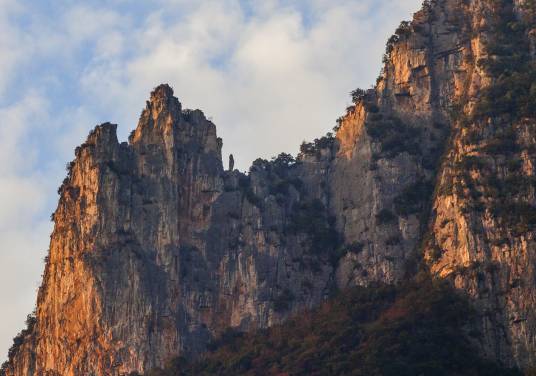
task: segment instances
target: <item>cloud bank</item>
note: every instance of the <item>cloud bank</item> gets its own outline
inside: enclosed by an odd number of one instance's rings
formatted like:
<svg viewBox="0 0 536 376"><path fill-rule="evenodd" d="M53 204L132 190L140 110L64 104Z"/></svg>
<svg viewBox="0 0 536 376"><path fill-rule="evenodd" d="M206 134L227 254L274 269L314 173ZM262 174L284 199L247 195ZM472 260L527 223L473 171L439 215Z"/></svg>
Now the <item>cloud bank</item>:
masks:
<svg viewBox="0 0 536 376"><path fill-rule="evenodd" d="M132 130L151 89L160 83L169 83L185 107L202 109L215 122L224 141L224 154L233 153L240 169L245 170L256 157L268 158L281 152L295 153L302 141L321 136L331 129L349 102L348 93L357 87L369 88L378 74L385 41L401 20L408 19L419 6L420 0L287 0L157 0L137 2L127 0L31 2L27 0L0 0L0 266L0 298L3 303L0 324L0 359L4 358L12 338L23 326L24 318L33 308L51 230L49 217L57 201L56 189L63 178L65 163L72 159L74 147L81 143L94 125L106 121L117 122L122 140Z"/></svg>

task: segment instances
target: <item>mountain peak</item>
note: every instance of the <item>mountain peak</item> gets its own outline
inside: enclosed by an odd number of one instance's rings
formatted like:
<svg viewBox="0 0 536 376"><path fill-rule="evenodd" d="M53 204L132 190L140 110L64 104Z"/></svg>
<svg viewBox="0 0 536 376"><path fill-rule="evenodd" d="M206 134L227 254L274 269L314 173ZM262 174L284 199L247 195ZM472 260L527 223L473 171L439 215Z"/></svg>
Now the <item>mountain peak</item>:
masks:
<svg viewBox="0 0 536 376"><path fill-rule="evenodd" d="M151 95L151 101L154 101L160 99L168 99L173 97L174 93L173 89L169 84L165 83L159 85L152 90Z"/></svg>
<svg viewBox="0 0 536 376"><path fill-rule="evenodd" d="M174 92L172 87L168 84L160 84L151 92L150 99L147 103L147 108L151 110L155 114L167 109L168 111L173 112L175 111L180 112L182 107L178 99L174 96Z"/></svg>
<svg viewBox="0 0 536 376"><path fill-rule="evenodd" d="M0 367L0 376L70 375L115 375L145 372L176 356L195 360L230 330L247 331L271 327L324 302L330 292L360 286L422 284L424 278L453 285L474 308L478 319L466 328L481 335L474 338L475 352L507 366L536 367L536 270L536 197L533 190L536 173L536 116L531 84L536 76L529 35L534 23L520 24L514 12L519 0L435 0L425 1L425 16L416 17L414 24L403 22L387 43L383 73L374 91L356 89L346 115L339 120L336 144L330 135L301 146L306 157L297 162L284 154L272 161L256 161L248 174L224 171L221 161L221 145L215 126L200 110L184 110L168 84L158 85L152 92L128 146L117 144L114 124L97 126L62 186L35 318L30 319L10 350L8 363ZM357 314L384 321L413 323L417 317L405 302L415 296L415 310L424 296L412 291L398 303L390 298L375 311L359 303ZM442 317L434 317L432 329L448 345L453 328L441 327ZM388 338L392 349L424 351L397 335ZM326 366L309 352L299 352L313 374ZM288 372L276 361L264 368L270 372ZM257 360L247 354L239 363L254 366ZM362 364L337 361L344 371ZM373 294L378 301L393 294ZM384 343L383 335L367 342ZM497 17L485 25L497 7ZM290 333L276 330L280 339ZM441 298L451 308L452 298ZM385 351L380 359L394 358ZM288 354L286 345L276 350ZM399 373L416 374L408 368ZM456 369L467 371L463 362Z"/></svg>

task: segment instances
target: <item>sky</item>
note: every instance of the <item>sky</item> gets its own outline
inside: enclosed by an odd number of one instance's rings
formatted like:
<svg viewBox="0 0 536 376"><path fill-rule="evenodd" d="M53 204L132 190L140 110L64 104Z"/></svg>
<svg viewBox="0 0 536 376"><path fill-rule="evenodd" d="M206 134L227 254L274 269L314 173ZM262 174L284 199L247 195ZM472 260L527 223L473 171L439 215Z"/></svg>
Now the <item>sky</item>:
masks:
<svg viewBox="0 0 536 376"><path fill-rule="evenodd" d="M58 201L57 189L66 174L65 165L74 158L74 148L82 143L95 125L108 121L118 124L118 135L121 141L133 130L151 90L160 83L170 83L184 108L199 108L215 123L224 143L223 158L232 152L238 168L245 171L256 157L269 158L282 152L296 154L302 141L322 136L331 129L350 102L349 92L357 87L369 88L379 74L386 41L402 20L407 20L419 8L421 0L144 0L57 0L53 1L0 0L0 362L4 359L15 335L23 328L26 315L33 310L52 228L50 217Z"/></svg>

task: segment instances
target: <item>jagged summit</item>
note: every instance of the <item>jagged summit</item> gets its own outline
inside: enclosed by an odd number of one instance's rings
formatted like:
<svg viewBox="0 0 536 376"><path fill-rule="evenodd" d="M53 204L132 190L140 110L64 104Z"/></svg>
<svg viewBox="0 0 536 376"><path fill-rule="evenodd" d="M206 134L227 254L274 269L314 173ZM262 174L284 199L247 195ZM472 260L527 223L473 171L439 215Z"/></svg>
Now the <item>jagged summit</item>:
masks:
<svg viewBox="0 0 536 376"><path fill-rule="evenodd" d="M154 89L151 93L151 101L154 101L156 97L157 98L169 98L173 97L174 93L173 89L170 85L166 83L162 83L154 88Z"/></svg>
<svg viewBox="0 0 536 376"><path fill-rule="evenodd" d="M304 146L298 161L285 154L272 161L256 161L248 174L224 170L215 126L199 111L183 111L169 84L156 87L127 146L116 142L114 124L97 127L71 164L54 217L55 225L35 316L17 339L2 370L6 376L120 375L133 371L143 372L175 356L196 357L204 351L208 343L230 328L245 331L274 326L295 313L318 305L336 290L358 285L397 284L414 276L420 264L436 278L443 278L471 300L478 317L471 333L480 333L476 345L482 355L507 365L536 366L536 227L534 181L536 174L536 119L530 103L536 103L531 84L536 78L531 40L534 26L532 3L509 0L446 0L425 2L425 12L419 12L412 23L402 23L387 45L384 70L373 93L355 90L355 104L340 121L336 137L324 137Z"/></svg>
<svg viewBox="0 0 536 376"><path fill-rule="evenodd" d="M180 113L182 107L178 99L174 95L173 89L167 84L161 84L154 89L151 93L150 97L150 101L147 102L147 108L154 112L158 113L167 110L173 113Z"/></svg>
<svg viewBox="0 0 536 376"><path fill-rule="evenodd" d="M117 130L117 125L109 122L105 122L96 126L89 134L87 139L86 144L91 144L95 145L98 142L104 139L104 142L115 139L116 144L117 142L117 138L116 134Z"/></svg>
<svg viewBox="0 0 536 376"><path fill-rule="evenodd" d="M164 142L169 148L177 142L176 138L202 137L213 136L216 140L216 130L214 124L208 121L200 110L183 110L178 98L173 95L173 90L168 84L163 84L156 87L151 93L150 100L146 102L146 107L142 112L137 127L128 139L132 144L136 144L142 141L155 144ZM205 140L212 145L215 142Z"/></svg>

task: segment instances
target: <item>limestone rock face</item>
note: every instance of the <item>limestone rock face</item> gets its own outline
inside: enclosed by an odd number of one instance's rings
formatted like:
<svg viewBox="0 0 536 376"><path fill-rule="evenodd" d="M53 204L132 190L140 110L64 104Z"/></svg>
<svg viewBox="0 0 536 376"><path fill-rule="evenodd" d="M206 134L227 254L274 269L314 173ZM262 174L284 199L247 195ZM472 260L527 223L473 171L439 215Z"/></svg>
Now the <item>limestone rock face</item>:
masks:
<svg viewBox="0 0 536 376"><path fill-rule="evenodd" d="M271 161L255 160L248 175L222 167L221 145L215 126L198 110L184 110L168 85L156 87L127 143L118 143L115 124L98 125L77 152L61 189L48 261L37 301L36 322L25 332L4 370L6 375L118 375L162 365L175 355L196 356L204 350L208 342L229 328L248 330L274 325L297 311L317 305L335 289L374 283L395 283L411 276L423 263L436 276L448 279L472 298L481 317L481 351L510 365L536 366L536 281L534 232L536 200L533 186L536 149L534 117L511 118L503 116L476 117L481 95L496 79L479 63L489 57L488 43L499 12L490 0L437 0L427 1L411 22L402 24L388 44L384 68L375 88L357 93L354 105L340 121L337 133L303 145L297 160L283 154ZM510 194L491 184L499 180L518 186L508 207L500 204ZM523 1L509 1L517 18L528 15ZM497 146L500 137L511 140L512 150ZM534 28L526 31L532 55ZM522 222L512 218L511 212L523 214Z"/></svg>
<svg viewBox="0 0 536 376"><path fill-rule="evenodd" d="M177 354L199 354L211 338L231 326L245 330L273 325L294 310L319 304L333 287L332 270L328 251L312 245L313 235L308 227L308 212L318 216L316 229L333 235L325 204L327 198L323 190L309 190L299 177L312 172L304 166L282 164L276 174L274 165L264 161L257 162L249 175L223 170L221 159L221 140L217 138L215 126L199 111L182 110L170 87L164 84L155 89L128 143L118 144L115 124L97 126L83 145L76 150L76 159L71 163L68 176L60 189L60 202L54 216L55 225L43 283L38 296L37 323L7 370L7 375L110 375L145 370L161 364ZM306 186L319 186L321 176L311 177Z"/></svg>

